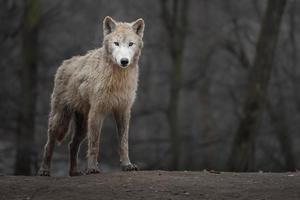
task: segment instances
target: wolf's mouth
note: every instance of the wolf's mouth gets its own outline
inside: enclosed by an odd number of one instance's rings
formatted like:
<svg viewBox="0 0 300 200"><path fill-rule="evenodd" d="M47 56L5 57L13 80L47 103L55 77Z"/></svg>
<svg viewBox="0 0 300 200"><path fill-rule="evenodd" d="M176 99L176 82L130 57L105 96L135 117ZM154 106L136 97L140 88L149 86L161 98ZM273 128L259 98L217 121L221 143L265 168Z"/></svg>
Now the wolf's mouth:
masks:
<svg viewBox="0 0 300 200"><path fill-rule="evenodd" d="M128 68L129 65L124 65L126 66L122 65L118 65L120 66L120 68L124 69Z"/></svg>

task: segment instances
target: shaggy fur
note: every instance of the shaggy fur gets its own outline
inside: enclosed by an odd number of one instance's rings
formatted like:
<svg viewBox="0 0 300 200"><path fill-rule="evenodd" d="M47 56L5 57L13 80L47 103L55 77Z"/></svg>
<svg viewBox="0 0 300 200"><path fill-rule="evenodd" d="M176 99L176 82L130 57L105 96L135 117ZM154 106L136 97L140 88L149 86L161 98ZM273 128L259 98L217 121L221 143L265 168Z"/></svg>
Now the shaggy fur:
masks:
<svg viewBox="0 0 300 200"><path fill-rule="evenodd" d="M109 113L113 113L116 121L120 143L120 163L123 170L137 170L137 167L131 163L128 154L128 133L131 107L135 99L138 79L138 62L143 44L142 40L144 27L144 21L139 19L131 23L123 23L114 21L111 17L106 17L103 22L103 30L104 34L103 47L90 51L85 56L77 56L63 62L57 71L55 78L55 84L51 99L51 109L48 126L48 139L44 149L44 155L39 174L45 176L50 176L50 164L54 146L56 141L61 142L64 138L68 131L70 122L74 125L72 141L69 145L70 151L70 164L69 175L81 175L77 168L77 153L80 145L87 135L88 141L88 150L87 154L88 162L87 173L98 173L98 162L99 142L101 129L104 118ZM132 57L126 68L120 65L113 55L116 50L116 40L125 46L129 42L134 44L128 48L132 53Z"/></svg>

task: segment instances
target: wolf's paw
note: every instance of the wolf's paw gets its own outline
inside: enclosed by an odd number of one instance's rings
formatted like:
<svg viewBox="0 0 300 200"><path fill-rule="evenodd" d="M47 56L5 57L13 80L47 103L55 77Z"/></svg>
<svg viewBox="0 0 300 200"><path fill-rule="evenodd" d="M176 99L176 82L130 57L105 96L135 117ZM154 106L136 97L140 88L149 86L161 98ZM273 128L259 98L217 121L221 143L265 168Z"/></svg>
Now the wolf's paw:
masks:
<svg viewBox="0 0 300 200"><path fill-rule="evenodd" d="M70 171L69 174L69 176L81 176L86 174L81 171Z"/></svg>
<svg viewBox="0 0 300 200"><path fill-rule="evenodd" d="M139 170L137 166L138 165L132 164L131 163L127 165L121 165L122 172L123 171L138 171Z"/></svg>
<svg viewBox="0 0 300 200"><path fill-rule="evenodd" d="M48 170L39 170L38 175L39 176L50 176L50 171Z"/></svg>
<svg viewBox="0 0 300 200"><path fill-rule="evenodd" d="M100 170L98 169L90 168L92 169L87 169L85 174L87 175L92 174L96 174L100 173Z"/></svg>

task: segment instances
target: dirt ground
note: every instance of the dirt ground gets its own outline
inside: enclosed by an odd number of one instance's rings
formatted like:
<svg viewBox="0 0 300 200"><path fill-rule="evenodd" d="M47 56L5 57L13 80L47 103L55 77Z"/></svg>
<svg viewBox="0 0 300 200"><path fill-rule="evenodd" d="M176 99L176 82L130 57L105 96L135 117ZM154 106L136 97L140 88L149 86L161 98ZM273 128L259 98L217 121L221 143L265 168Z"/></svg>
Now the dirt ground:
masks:
<svg viewBox="0 0 300 200"><path fill-rule="evenodd" d="M138 172L115 172L77 177L35 177L13 176L0 176L0 200L51 200L55 199L62 200L93 200L128 199L132 200L143 199L175 200L196 199L216 199L220 200L239 199L264 200L287 200L291 199L296 200L300 200L300 173L219 173L221 174L206 172L177 172L155 171L142 171Z"/></svg>

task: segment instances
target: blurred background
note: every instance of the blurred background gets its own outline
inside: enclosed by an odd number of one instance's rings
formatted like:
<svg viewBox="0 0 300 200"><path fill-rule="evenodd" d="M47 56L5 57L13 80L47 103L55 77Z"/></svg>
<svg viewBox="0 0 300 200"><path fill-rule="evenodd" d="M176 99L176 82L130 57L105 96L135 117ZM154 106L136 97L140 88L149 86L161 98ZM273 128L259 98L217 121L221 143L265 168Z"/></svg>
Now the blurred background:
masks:
<svg viewBox="0 0 300 200"><path fill-rule="evenodd" d="M140 61L140 77L138 94L133 110L130 132L130 159L144 169L187 170L256 171L294 171L300 168L300 70L299 66L300 30L300 2L296 0L226 0L157 0L153 1L141 0L79 0L75 1L67 0L0 0L0 6L0 162L0 173L33 175L37 172L45 143L50 100L55 72L64 59L87 52L102 45L102 19L108 15L119 21L133 21L141 17L145 20L144 47ZM111 116L106 119L101 135L100 156L100 168L104 171L119 170L119 160L116 129ZM68 168L68 145L69 137L60 145L55 148L52 166L52 175L66 175ZM86 169L86 140L81 147L79 158L81 168Z"/></svg>

